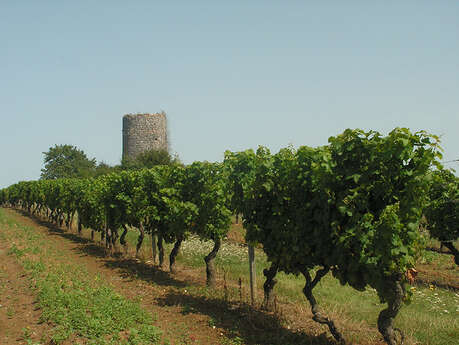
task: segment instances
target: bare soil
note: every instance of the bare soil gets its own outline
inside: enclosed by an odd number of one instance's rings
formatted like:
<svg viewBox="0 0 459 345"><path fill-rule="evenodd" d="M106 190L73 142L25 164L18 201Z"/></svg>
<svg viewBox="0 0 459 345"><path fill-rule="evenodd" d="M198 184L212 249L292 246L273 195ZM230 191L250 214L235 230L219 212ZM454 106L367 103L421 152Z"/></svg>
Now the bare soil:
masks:
<svg viewBox="0 0 459 345"><path fill-rule="evenodd" d="M50 327L45 323L40 322L41 311L37 307L35 294L29 287L29 281L22 268L16 261L14 257L7 254L8 250L5 244L0 242L0 345L19 344L27 344L27 338L35 342L41 341L49 331Z"/></svg>

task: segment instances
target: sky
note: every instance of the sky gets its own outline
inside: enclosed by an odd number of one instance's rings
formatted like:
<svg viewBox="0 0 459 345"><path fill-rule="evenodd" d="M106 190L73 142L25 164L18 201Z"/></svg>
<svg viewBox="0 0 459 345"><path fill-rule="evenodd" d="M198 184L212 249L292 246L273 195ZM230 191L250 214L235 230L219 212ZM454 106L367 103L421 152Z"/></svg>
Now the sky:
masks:
<svg viewBox="0 0 459 345"><path fill-rule="evenodd" d="M185 164L198 160L221 161L225 150L239 151L264 145L274 152L289 145L325 146L329 137L340 134L347 128L359 128L387 133L396 127L407 127L413 131L423 130L440 136L446 162L459 158L459 0L351 1L255 1L102 1L0 0L0 147L1 153L0 188L24 180L39 179L45 152L54 145L69 144L83 150L90 157L113 165L120 163L122 148L122 118L124 114L166 111L171 149ZM446 166L459 169L458 162L449 162Z"/></svg>

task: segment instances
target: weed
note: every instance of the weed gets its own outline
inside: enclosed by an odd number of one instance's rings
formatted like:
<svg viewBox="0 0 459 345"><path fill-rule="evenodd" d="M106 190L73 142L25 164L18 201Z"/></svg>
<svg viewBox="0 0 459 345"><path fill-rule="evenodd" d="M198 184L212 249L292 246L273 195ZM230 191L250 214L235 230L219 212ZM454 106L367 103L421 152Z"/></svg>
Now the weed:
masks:
<svg viewBox="0 0 459 345"><path fill-rule="evenodd" d="M10 318L10 319L14 316L15 312L14 308L10 307L7 307L6 313L8 318Z"/></svg>
<svg viewBox="0 0 459 345"><path fill-rule="evenodd" d="M236 336L236 337L228 339L224 339L222 342L222 345L244 345L244 340L238 336Z"/></svg>
<svg viewBox="0 0 459 345"><path fill-rule="evenodd" d="M31 332L29 328L25 327L26 328L22 328L22 337L24 341L25 341L27 345L42 345L38 342L33 342L33 340L31 338Z"/></svg>
<svg viewBox="0 0 459 345"><path fill-rule="evenodd" d="M215 319L214 318L210 318L208 321L209 326L213 328L215 328L217 323Z"/></svg>
<svg viewBox="0 0 459 345"><path fill-rule="evenodd" d="M18 258L22 257L25 253L25 251L18 248L14 242L8 252L8 255L13 255L17 257Z"/></svg>

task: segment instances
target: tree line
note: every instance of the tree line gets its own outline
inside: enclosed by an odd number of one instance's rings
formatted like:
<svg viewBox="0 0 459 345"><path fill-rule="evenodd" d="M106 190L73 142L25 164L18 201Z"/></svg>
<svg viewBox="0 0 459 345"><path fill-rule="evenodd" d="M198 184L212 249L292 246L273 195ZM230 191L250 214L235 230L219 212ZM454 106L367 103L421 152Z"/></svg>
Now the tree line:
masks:
<svg viewBox="0 0 459 345"><path fill-rule="evenodd" d="M142 153L133 158L127 157L123 157L120 164L112 166L104 162L97 163L95 158L89 159L83 150L71 145L57 145L49 148L48 152L43 152L44 156L44 167L41 171L41 179L78 178L84 178L95 177L111 173L129 170L136 170L148 168L158 165L163 165L182 164L177 156L173 156L166 150L149 150Z"/></svg>

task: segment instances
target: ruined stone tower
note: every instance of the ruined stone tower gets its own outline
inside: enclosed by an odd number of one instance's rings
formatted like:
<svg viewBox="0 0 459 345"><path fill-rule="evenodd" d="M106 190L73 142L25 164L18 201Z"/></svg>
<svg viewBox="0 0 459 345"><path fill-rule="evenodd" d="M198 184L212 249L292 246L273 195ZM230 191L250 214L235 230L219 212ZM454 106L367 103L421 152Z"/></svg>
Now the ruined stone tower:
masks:
<svg viewBox="0 0 459 345"><path fill-rule="evenodd" d="M123 158L134 158L142 152L154 149L158 150L161 149L168 150L167 133L167 122L165 112L160 113L148 114L128 114L123 117Z"/></svg>

